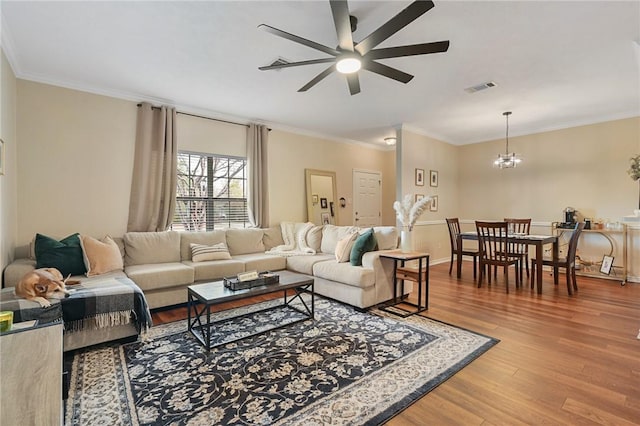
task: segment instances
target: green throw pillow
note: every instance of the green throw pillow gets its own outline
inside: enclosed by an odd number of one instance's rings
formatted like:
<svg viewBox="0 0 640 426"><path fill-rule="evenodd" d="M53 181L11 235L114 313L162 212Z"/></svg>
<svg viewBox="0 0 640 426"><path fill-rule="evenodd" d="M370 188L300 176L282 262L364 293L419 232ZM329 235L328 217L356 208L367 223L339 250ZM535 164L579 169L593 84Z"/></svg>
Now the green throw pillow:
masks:
<svg viewBox="0 0 640 426"><path fill-rule="evenodd" d="M377 245L377 241L375 237L373 227L359 236L356 240L352 248L350 256L350 261L351 265L356 266L362 266L362 259L363 255L367 252L373 251Z"/></svg>
<svg viewBox="0 0 640 426"><path fill-rule="evenodd" d="M59 241L52 238L40 234L36 234L35 242L36 268L57 268L65 278L68 275L81 275L87 272L83 257L83 254L78 232Z"/></svg>

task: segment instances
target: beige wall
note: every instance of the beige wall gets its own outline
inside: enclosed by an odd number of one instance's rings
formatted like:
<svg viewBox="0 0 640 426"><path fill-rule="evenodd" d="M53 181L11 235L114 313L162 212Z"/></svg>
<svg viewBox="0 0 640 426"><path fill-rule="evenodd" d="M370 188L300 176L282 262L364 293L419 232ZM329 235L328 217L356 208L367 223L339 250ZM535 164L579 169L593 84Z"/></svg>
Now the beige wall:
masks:
<svg viewBox="0 0 640 426"><path fill-rule="evenodd" d="M17 122L19 139L18 198L18 244L27 244L37 232L59 237L78 232L101 237L105 234L121 236L126 229L134 149L136 114L136 103L22 80L18 80Z"/></svg>
<svg viewBox="0 0 640 426"><path fill-rule="evenodd" d="M399 138L398 149L401 153L398 163L402 166L401 181L398 185L403 196L407 194L420 194L428 196L438 196L438 212L428 211L422 215L414 229L412 237L414 249L429 252L431 256L430 262L437 262L449 259L450 251L448 232L444 218L459 215L458 196L458 157L459 147L454 146L429 137L417 134L403 129ZM424 169L424 186L417 186L415 180L415 169ZM438 187L430 186L430 170L438 171Z"/></svg>
<svg viewBox="0 0 640 426"><path fill-rule="evenodd" d="M534 222L562 221L562 209L570 206L576 209L585 217L606 219L617 221L638 207L638 183L632 181L626 172L629 167L629 158L640 152L640 118L632 118L518 137L510 138L510 148L522 156L523 162L515 169L498 169L491 166L498 152L504 151L504 139L459 147L460 171L459 199L461 215L470 219L501 219L505 217L532 217Z"/></svg>
<svg viewBox="0 0 640 426"><path fill-rule="evenodd" d="M352 203L353 193L352 174L354 169L363 169L381 172L383 181L382 198L383 211L382 223L386 225L394 225L394 216L391 206L395 197L395 172L394 163L395 153L371 148L285 132L273 129L269 137L269 165L270 221L272 225L285 221L305 221L307 217L305 193L305 169L309 168L336 172L337 199L343 197L348 200L346 208L336 207L338 211L339 225L353 225L353 214Z"/></svg>
<svg viewBox="0 0 640 426"><path fill-rule="evenodd" d="M16 106L16 78L5 56L4 52L0 50L0 137L4 142L4 151L2 161L4 165L4 175L0 176L0 271L14 259L14 249L17 237L17 168Z"/></svg>

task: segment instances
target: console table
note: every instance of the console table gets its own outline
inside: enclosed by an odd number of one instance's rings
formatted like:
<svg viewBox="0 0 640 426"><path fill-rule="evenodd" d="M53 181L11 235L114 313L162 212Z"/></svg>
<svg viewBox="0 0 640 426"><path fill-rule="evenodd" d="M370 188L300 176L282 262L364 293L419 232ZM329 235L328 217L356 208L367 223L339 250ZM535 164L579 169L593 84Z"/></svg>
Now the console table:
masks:
<svg viewBox="0 0 640 426"><path fill-rule="evenodd" d="M576 270L576 274L586 276L612 280L620 281L622 286L626 284L627 276L627 228L625 224L620 224L620 228L608 228L583 230L579 238L580 242L585 245L588 243L589 236L593 236L598 235L608 248L600 255L614 256L616 263L612 266L610 275L599 271L602 261L586 262L581 259L581 268ZM554 226L554 230L558 237L562 237L566 233L573 233L572 229L559 228ZM618 238L622 240L620 249L621 253L617 253L615 242ZM591 266L596 267L592 271ZM615 256L617 254L621 254L621 256ZM585 267L590 269L585 271Z"/></svg>
<svg viewBox="0 0 640 426"><path fill-rule="evenodd" d="M387 258L393 260L394 293L392 301L379 309L402 317L406 317L418 313L428 310L429 275L429 254L418 252L406 252L394 251L380 254L380 258ZM418 290L418 295L417 304L402 299L404 292L404 280L412 281L417 284ZM406 264L411 261L417 261L417 267L413 267ZM403 308L402 305L407 305L415 307L417 309L411 310ZM398 293L398 284L400 281L400 290Z"/></svg>

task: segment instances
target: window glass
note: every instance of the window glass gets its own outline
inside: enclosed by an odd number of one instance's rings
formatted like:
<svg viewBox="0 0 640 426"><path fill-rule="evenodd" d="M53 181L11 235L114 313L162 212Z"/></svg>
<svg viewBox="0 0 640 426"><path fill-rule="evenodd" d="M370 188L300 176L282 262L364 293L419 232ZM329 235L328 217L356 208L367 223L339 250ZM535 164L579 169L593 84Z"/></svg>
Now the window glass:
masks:
<svg viewBox="0 0 640 426"><path fill-rule="evenodd" d="M179 152L177 158L177 181L176 208L171 229L175 230L196 231L203 231L228 228L243 228L249 226L246 195L247 186L246 181L246 159L233 157L228 157L211 154L184 152Z"/></svg>

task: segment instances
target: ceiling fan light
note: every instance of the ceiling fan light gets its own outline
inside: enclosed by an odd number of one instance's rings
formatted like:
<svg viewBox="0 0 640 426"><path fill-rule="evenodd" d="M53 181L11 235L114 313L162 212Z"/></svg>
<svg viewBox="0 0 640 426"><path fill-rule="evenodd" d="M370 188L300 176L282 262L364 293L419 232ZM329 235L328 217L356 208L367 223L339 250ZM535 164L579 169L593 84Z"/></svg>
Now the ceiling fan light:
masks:
<svg viewBox="0 0 640 426"><path fill-rule="evenodd" d="M336 64L336 68L338 72L345 74L350 74L358 71L361 67L361 62L359 58L351 57L346 57L339 60Z"/></svg>
<svg viewBox="0 0 640 426"><path fill-rule="evenodd" d="M388 138L384 138L384 140L386 144L391 146L396 144L396 138L394 137L386 137Z"/></svg>

